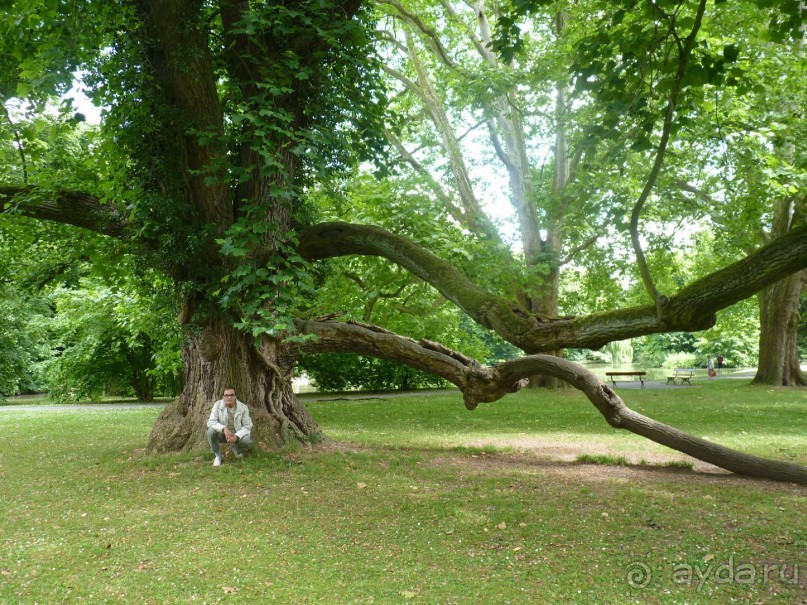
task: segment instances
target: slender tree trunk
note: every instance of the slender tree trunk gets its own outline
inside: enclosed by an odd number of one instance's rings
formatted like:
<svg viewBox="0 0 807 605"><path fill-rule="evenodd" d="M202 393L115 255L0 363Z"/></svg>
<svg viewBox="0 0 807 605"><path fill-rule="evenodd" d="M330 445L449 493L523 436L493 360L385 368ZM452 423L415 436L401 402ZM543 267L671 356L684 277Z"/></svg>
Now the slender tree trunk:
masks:
<svg viewBox="0 0 807 605"><path fill-rule="evenodd" d="M566 194L566 189L569 184L568 144L566 137L566 87L564 82L558 80L556 90L555 115L555 150L552 192L555 201L549 213L546 237L542 243L541 253L551 259L552 265L544 278L544 282L537 296L533 299L532 311L548 317L558 316L558 301L560 286L560 269L558 265L563 243L561 234L563 226L564 212L560 210L563 205L561 201ZM530 377L529 388L565 388L569 384L550 375L538 375ZM560 36L564 26L564 16L559 11L555 16L556 36ZM551 355L562 358L564 354L563 348L549 351Z"/></svg>
<svg viewBox="0 0 807 605"><path fill-rule="evenodd" d="M150 381L146 382L135 383L135 396L138 401L146 403L154 401L155 395L153 385Z"/></svg>
<svg viewBox="0 0 807 605"><path fill-rule="evenodd" d="M802 271L787 278L762 291L758 297L760 308L760 327L759 360L757 373L753 381L755 383L782 386L807 386L807 378L800 368L797 344L797 333L801 317L799 312L801 297L807 283L807 271Z"/></svg>
<svg viewBox="0 0 807 605"><path fill-rule="evenodd" d="M143 402L153 402L155 395L156 380L148 374L148 370L151 366L152 362L152 351L150 346L144 343L142 347L134 350L127 347L125 355L129 368L129 372L130 376L129 381L133 387L137 400Z"/></svg>
<svg viewBox="0 0 807 605"><path fill-rule="evenodd" d="M238 398L248 405L254 425L252 438L257 447L276 449L293 442L300 442L320 433L317 425L307 410L296 398L292 389L292 375L293 361L286 347L272 343L256 347L251 338L231 327L230 323L223 319L208 324L204 328L186 336L183 351L185 367L185 388L178 398L167 406L152 429L147 449L155 452L201 449L206 447L206 422L213 404L221 395L226 386L235 387Z"/></svg>

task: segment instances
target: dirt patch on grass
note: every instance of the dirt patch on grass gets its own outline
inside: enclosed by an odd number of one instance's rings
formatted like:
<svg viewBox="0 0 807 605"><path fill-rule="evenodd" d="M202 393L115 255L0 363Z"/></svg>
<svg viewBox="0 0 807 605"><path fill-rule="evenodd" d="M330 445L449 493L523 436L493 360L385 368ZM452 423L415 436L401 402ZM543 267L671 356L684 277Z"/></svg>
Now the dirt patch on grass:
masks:
<svg viewBox="0 0 807 605"><path fill-rule="evenodd" d="M526 452L505 452L499 453L464 454L449 454L439 455L430 462L435 465L455 467L458 472L477 473L537 473L554 476L559 479L582 480L593 482L680 481L696 480L703 477L724 479L733 477L730 473L714 467L715 473L706 475L689 469L676 468L646 464L613 465L609 464L587 464L568 459L561 460L542 455L537 455Z"/></svg>
<svg viewBox="0 0 807 605"><path fill-rule="evenodd" d="M694 471L711 474L728 474L728 472L709 464L705 463L679 452L659 452L648 449L635 452L626 452L611 448L607 443L595 441L575 442L553 440L538 436L525 436L520 436L480 440L469 444L470 447L492 447L498 449L511 449L519 453L551 461L576 462L581 456L624 459L632 466L674 467L684 465L692 465Z"/></svg>
<svg viewBox="0 0 807 605"><path fill-rule="evenodd" d="M690 484L711 485L723 487L741 487L752 486L756 490L784 492L807 495L807 489L798 485L740 476L715 466L683 456L694 463L693 468L677 468L649 462L623 465L581 463L567 457L570 450L563 449L564 455L562 459L554 458L545 452L537 453L523 450L510 452L470 454L442 454L434 458L431 464L454 467L458 473L477 474L490 474L515 473L540 474L560 483L605 483L616 484L657 483L685 485ZM584 453L591 454L592 450L587 447Z"/></svg>
<svg viewBox="0 0 807 605"><path fill-rule="evenodd" d="M662 453L647 451L642 451L638 453L627 453L610 448L607 443L595 441L575 442L553 440L538 436L522 436L517 436L485 439L467 443L469 447L481 448L490 447L498 449L510 449L554 460L565 461L576 461L581 455L600 456L622 456L632 463L639 464L643 462L656 465L663 465L678 462L687 462L694 463L698 461L678 452Z"/></svg>
<svg viewBox="0 0 807 605"><path fill-rule="evenodd" d="M537 438L521 437L515 439L500 439L469 443L468 448L493 447L511 450L498 452L437 452L422 465L452 467L453 471L461 475L517 473L549 475L559 482L582 483L645 483L707 484L726 487L740 487L752 484L755 490L789 491L805 495L807 490L797 485L740 476L682 454L662 454L651 452L626 454L610 450L605 443L587 442L578 444L558 442ZM345 442L316 445L316 450L345 453L359 453L379 450L378 449ZM577 461L580 455L625 457L628 465L582 463ZM693 468L681 468L668 465L680 462L693 463Z"/></svg>

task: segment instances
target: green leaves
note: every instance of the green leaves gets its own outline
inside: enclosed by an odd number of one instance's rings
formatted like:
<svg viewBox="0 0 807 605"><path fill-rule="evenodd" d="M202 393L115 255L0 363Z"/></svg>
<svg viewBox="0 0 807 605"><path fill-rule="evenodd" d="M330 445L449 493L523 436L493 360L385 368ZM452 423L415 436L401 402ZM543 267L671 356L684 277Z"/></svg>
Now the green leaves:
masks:
<svg viewBox="0 0 807 605"><path fill-rule="evenodd" d="M21 392L42 389L43 381L40 363L48 354L44 319L49 312L43 301L6 284L0 283L0 315L4 319L0 324L0 401L5 396L15 395Z"/></svg>
<svg viewBox="0 0 807 605"><path fill-rule="evenodd" d="M735 63L739 57L740 51L740 46L737 44L729 44L723 47L723 56L724 60L728 63Z"/></svg>
<svg viewBox="0 0 807 605"><path fill-rule="evenodd" d="M221 280L221 287L216 294L224 307L233 311L241 318L236 327L257 336L263 334L279 336L292 329L294 317L298 309L306 307L314 292L314 288L309 265L295 252L296 236L293 232L282 230L275 224L264 221L257 222L241 221L231 228L226 238L219 240L222 253L226 256L239 259L236 267Z"/></svg>
<svg viewBox="0 0 807 605"><path fill-rule="evenodd" d="M96 278L83 279L77 288L57 288L52 295L55 316L49 324L52 345L60 352L49 360L47 367L50 397L56 401L72 401L96 397L113 385L125 394L133 394L142 400L151 400L156 393L175 394L182 371L179 328L173 320L173 296L164 277L153 273L143 276L147 283L139 283L134 274L120 276L117 284L111 286Z"/></svg>
<svg viewBox="0 0 807 605"><path fill-rule="evenodd" d="M761 8L766 9L769 15L768 34L773 42L783 42L788 39L797 40L803 38L802 26L807 18L807 7L799 0L755 0L756 5Z"/></svg>
<svg viewBox="0 0 807 605"><path fill-rule="evenodd" d="M502 57L508 63L512 61L516 55L524 49L524 44L521 34L521 28L518 23L522 17L532 15L541 9L550 7L556 4L555 0L516 0L500 15L496 22L496 33L492 49Z"/></svg>

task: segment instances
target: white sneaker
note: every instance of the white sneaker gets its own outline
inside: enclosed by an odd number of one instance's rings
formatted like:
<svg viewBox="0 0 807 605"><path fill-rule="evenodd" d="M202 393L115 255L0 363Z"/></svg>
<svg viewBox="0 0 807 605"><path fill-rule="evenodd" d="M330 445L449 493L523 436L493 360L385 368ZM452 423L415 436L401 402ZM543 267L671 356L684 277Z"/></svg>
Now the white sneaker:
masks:
<svg viewBox="0 0 807 605"><path fill-rule="evenodd" d="M216 467L221 466L222 464L222 459L221 455L216 455L214 460L213 462L213 466Z"/></svg>

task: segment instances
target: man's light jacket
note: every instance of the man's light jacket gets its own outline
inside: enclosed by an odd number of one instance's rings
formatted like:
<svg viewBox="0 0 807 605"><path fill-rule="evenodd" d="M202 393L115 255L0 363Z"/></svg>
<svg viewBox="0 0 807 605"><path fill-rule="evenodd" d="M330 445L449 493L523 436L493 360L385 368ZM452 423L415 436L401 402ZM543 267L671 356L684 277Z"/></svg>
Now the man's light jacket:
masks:
<svg viewBox="0 0 807 605"><path fill-rule="evenodd" d="M253 424L250 417L248 407L241 401L237 399L234 417L234 425L236 432L236 436L240 439L250 435ZM224 400L217 400L214 405L207 423L207 428L213 428L222 433L227 424L228 416L228 411Z"/></svg>

